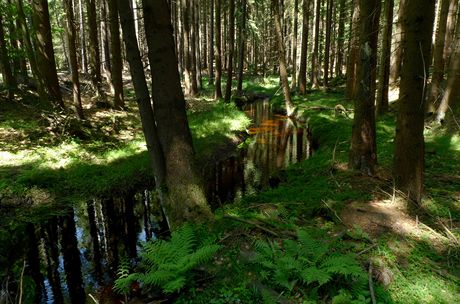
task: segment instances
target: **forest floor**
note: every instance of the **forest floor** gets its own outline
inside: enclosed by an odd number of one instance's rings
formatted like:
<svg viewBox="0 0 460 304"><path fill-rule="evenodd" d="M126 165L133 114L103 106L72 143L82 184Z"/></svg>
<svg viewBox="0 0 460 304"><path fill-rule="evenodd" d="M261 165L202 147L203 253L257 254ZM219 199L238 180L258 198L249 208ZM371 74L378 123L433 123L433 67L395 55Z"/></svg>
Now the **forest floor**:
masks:
<svg viewBox="0 0 460 304"><path fill-rule="evenodd" d="M446 126L428 125L425 131L426 147L425 198L419 206L406 202L404 194L395 190L391 173L395 127L394 105L389 114L379 119L377 127L379 167L375 176L371 177L347 170L347 164L353 114L352 105L344 99L343 90L339 89L329 91L313 91L305 97L293 96L299 116L308 121L319 148L311 158L299 164L294 164L279 174L281 181L279 186L245 198L240 202L225 207L217 212L218 221L216 225L226 249L222 255L211 284L199 288L192 288L181 296L182 303L203 303L212 298L211 303L252 303L255 299L248 286L255 286L263 295L258 301L280 303L332 302L337 303L371 303L368 279L372 277L374 293L378 303L457 303L460 296L460 175L460 133L453 121ZM365 283L338 276L325 283L299 281L294 275L298 256L290 255L287 239L294 239L299 230L306 231L317 239L329 244L329 250L342 257L353 252L364 269ZM284 99L278 94L272 98L273 105L282 109ZM263 256L264 249L269 248L259 265L241 266ZM279 85L275 84L270 89L264 88L264 93L275 94ZM262 240L270 247L259 245ZM316 270L324 266L319 261ZM278 261L269 259L278 255ZM254 86L251 90L261 90Z"/></svg>
<svg viewBox="0 0 460 304"><path fill-rule="evenodd" d="M395 120L393 111L379 120L377 127L379 169L373 178L346 169L352 125L353 109L340 88L328 92L312 91L306 97L294 96L299 116L308 121L319 148L310 159L291 166L279 173L280 185L243 199L216 211L216 222L210 227L226 250L221 250L213 264L206 269L212 279L189 286L176 298L178 303L307 303L311 302L356 303L370 303L369 277L373 278L373 287L378 303L457 303L460 296L460 134L453 123L447 127L429 125L426 129L426 163L425 198L420 206L405 203L404 195L394 189L391 174ZM13 104L0 99L0 173L1 229L6 232L20 220L27 221L34 217L59 212L63 204L70 204L92 197L101 197L114 191L134 189L152 182L151 172L132 90L126 90L127 111L118 111L98 108L86 99L84 103L88 119L82 123L74 119L72 114L58 113L47 104L40 104L32 94L26 94ZM205 87L203 97L188 102L189 120L199 161L204 162L218 153L236 147L251 121L232 104L216 103L209 98L212 87ZM313 270L320 271L334 255L349 258L349 252L362 268L352 281L344 274L348 269L337 270L322 284L315 280L304 282L291 277L295 258L278 249L290 245L285 241L300 239L299 231L307 231L318 248L327 243L326 250L311 258L318 262ZM255 80L245 83L245 91L272 95L273 106L283 108L283 99L278 90L278 78ZM269 248L272 257L282 252L280 262L264 260L261 267L251 262L263 249Z"/></svg>

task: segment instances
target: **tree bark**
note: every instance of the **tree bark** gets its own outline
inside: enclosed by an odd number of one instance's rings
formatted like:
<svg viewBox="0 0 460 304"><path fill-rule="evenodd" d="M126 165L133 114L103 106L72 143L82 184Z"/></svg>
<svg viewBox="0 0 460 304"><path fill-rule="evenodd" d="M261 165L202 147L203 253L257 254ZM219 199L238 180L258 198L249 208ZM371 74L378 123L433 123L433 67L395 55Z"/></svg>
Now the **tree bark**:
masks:
<svg viewBox="0 0 460 304"><path fill-rule="evenodd" d="M396 186L412 200L420 203L423 191L424 149L424 103L426 91L426 76L428 72L431 48L435 6L435 0L405 0L404 9L403 29L405 37L403 45L404 50L401 77L399 108L396 125L394 164L394 177Z"/></svg>
<svg viewBox="0 0 460 304"><path fill-rule="evenodd" d="M196 27L195 4L194 6L195 0L189 0L188 9L189 14L190 14L189 18L190 26L190 47L189 52L190 50L191 66L191 87L190 96L194 96L198 95L198 83L197 79L198 71L197 48L197 42L196 44L197 36Z"/></svg>
<svg viewBox="0 0 460 304"><path fill-rule="evenodd" d="M222 97L221 81L222 75L222 59L221 54L222 50L221 35L222 35L221 28L221 0L216 0L215 12L216 40L215 48L216 68L215 91L215 99L221 99Z"/></svg>
<svg viewBox="0 0 460 304"><path fill-rule="evenodd" d="M191 49L190 42L190 5L189 0L181 0L181 4L182 24L183 28L182 32L183 40L184 71L184 75L185 95L192 95L192 71L191 54L190 47Z"/></svg>
<svg viewBox="0 0 460 304"><path fill-rule="evenodd" d="M7 50L5 37L3 25L3 17L0 11L0 50L1 66L3 74L4 81L7 88L8 95L8 99L13 100L14 98L14 93L16 86L16 82L13 75Z"/></svg>
<svg viewBox="0 0 460 304"><path fill-rule="evenodd" d="M337 62L335 70L336 72L337 77L341 77L343 76L344 54L344 42L346 38L345 37L345 21L347 13L345 6L345 0L340 0L339 3L339 22L338 26L337 49Z"/></svg>
<svg viewBox="0 0 460 304"><path fill-rule="evenodd" d="M325 37L325 47L324 68L324 87L328 88L329 84L329 73L330 59L331 37L332 26L333 20L332 21L333 15L333 0L327 0L327 11Z"/></svg>
<svg viewBox="0 0 460 304"><path fill-rule="evenodd" d="M177 68L177 60L174 50L174 42L169 10L166 0L144 0L144 15L146 28L152 29L146 33L149 52L149 57L152 67L154 113L158 129L158 133L164 156L166 168L166 182L168 194L167 211L173 229L186 221L194 222L211 219L212 214L207 203L201 179L196 169L192 140L188 124L185 108L185 101L181 86L179 74Z"/></svg>
<svg viewBox="0 0 460 304"><path fill-rule="evenodd" d="M86 6L88 19L89 37L89 60L91 75L92 82L93 86L97 91L99 93L103 92L100 88L101 80L101 67L99 47L98 38L97 13L96 12L96 0L86 0Z"/></svg>
<svg viewBox="0 0 460 304"><path fill-rule="evenodd" d="M384 10L385 22L384 27L382 35L382 47L380 61L379 77L377 90L376 111L377 115L381 115L388 112L389 104L389 97L388 99L390 69L391 47L391 42L393 22L393 18L394 0L386 0Z"/></svg>
<svg viewBox="0 0 460 304"><path fill-rule="evenodd" d="M72 0L64 0L63 3L64 7L64 11L66 15L66 31L67 43L69 50L70 69L71 71L72 84L73 102L77 115L79 119L84 119L84 115L81 100L80 84L79 79L78 66L76 49L75 26L75 22L73 13L73 9Z"/></svg>
<svg viewBox="0 0 460 304"><path fill-rule="evenodd" d="M303 14L302 27L302 34L301 53L299 73L299 88L300 94L305 95L307 91L307 53L308 45L309 23L309 12L310 0L303 0L302 5Z"/></svg>
<svg viewBox="0 0 460 304"><path fill-rule="evenodd" d="M209 84L212 84L214 80L214 12L214 0L209 0L210 6L209 4L209 9L210 19L208 33L208 52L209 50L208 59L208 78Z"/></svg>
<svg viewBox="0 0 460 304"><path fill-rule="evenodd" d="M319 62L319 41L320 31L321 9L321 0L314 0L315 2L315 35L313 51L312 58L312 85L314 89L318 89L319 87L319 69L320 71Z"/></svg>
<svg viewBox="0 0 460 304"><path fill-rule="evenodd" d="M100 7L101 13L101 19L100 23L101 29L101 42L102 64L102 68L107 82L109 83L112 94L114 94L114 89L111 74L111 62L110 58L109 39L109 32L107 24L107 7L108 5L106 0L99 0Z"/></svg>
<svg viewBox="0 0 460 304"><path fill-rule="evenodd" d="M444 47L443 58L445 65L446 70L450 63L451 54L452 54L455 42L453 40L454 35L455 37L457 19L458 17L458 2L460 1L454 0L450 0L449 10L446 28L445 44Z"/></svg>
<svg viewBox="0 0 460 304"><path fill-rule="evenodd" d="M460 18L457 18L456 33L453 39L455 43L451 51L453 51L449 66L447 70L447 85L442 99L439 106L436 111L436 121L439 123L443 123L445 118L446 113L450 106L456 101L458 102L458 98L460 94Z"/></svg>
<svg viewBox="0 0 460 304"><path fill-rule="evenodd" d="M233 77L233 67L235 36L235 0L229 0L229 16L228 45L229 43L228 50L228 57L227 76L226 87L224 99L227 102L229 102L231 98L232 83Z"/></svg>
<svg viewBox="0 0 460 304"><path fill-rule="evenodd" d="M283 89L285 100L286 111L288 116L292 116L295 112L295 108L292 102L291 98L289 85L288 80L288 76L286 64L286 58L284 41L282 32L281 21L281 16L280 11L279 4L278 0L272 0L272 4L274 12L274 16L275 30L278 52L279 60L279 67L281 83Z"/></svg>
<svg viewBox="0 0 460 304"><path fill-rule="evenodd" d="M359 0L360 12L360 40L359 38L360 54L357 69L358 84L355 101L355 109L349 163L349 167L360 171L365 174L370 175L374 175L374 169L377 163L376 133L375 126L375 89L378 37L381 6L380 0Z"/></svg>
<svg viewBox="0 0 460 304"><path fill-rule="evenodd" d="M40 76L46 87L49 98L62 108L64 108L64 104L63 102L57 75L51 31L51 28L49 16L48 4L47 0L33 0L32 5L33 13L32 20L34 27L36 36L35 43L35 48L37 56L37 62L40 72Z"/></svg>
<svg viewBox="0 0 460 304"><path fill-rule="evenodd" d="M129 62L131 76L136 96L136 100L138 105L143 131L147 146L154 174L156 188L160 193L165 184L166 169L165 162L156 125L152 106L152 102L149 91L144 71L144 69L136 37L133 14L129 7L129 3L124 0L118 0L116 2L123 32L123 37L126 49L128 64Z"/></svg>
<svg viewBox="0 0 460 304"><path fill-rule="evenodd" d="M360 21L359 4L359 0L353 0L352 14L352 18L350 34L351 38L350 39L348 54L347 67L346 77L347 75L346 90L346 96L349 100L353 100L355 98L356 84L356 78L357 80L356 71L357 60L359 49L359 25Z"/></svg>
<svg viewBox="0 0 460 304"><path fill-rule="evenodd" d="M297 44L298 30L298 13L299 15L298 2L300 0L294 0L294 19L293 32L292 51L293 49L292 56L292 77L291 86L294 90L297 86L297 48L298 42Z"/></svg>
<svg viewBox="0 0 460 304"><path fill-rule="evenodd" d="M79 12L80 32L80 42L81 58L81 62L82 72L85 74L89 73L88 72L88 59L86 49L86 30L83 6L83 0L79 0Z"/></svg>
<svg viewBox="0 0 460 304"><path fill-rule="evenodd" d="M114 95L113 108L120 110L124 108L123 84L122 77L123 62L122 61L121 46L119 25L118 12L118 6L117 1L111 0L107 0L109 13L110 25L110 39L111 37L110 49L112 57L111 60L111 74L112 82L114 90ZM137 45L137 40L134 36L136 43Z"/></svg>
<svg viewBox="0 0 460 304"><path fill-rule="evenodd" d="M406 14L405 7L404 3L408 0L400 0L399 4L398 21L396 27L396 31L394 40L393 44L395 49L392 52L390 74L390 83L393 84L397 83L401 75L401 65L403 53L403 49L402 45L404 42L405 37L405 33L402 28L402 24Z"/></svg>
<svg viewBox="0 0 460 304"><path fill-rule="evenodd" d="M24 11L23 4L22 0L16 0L19 25L20 23L21 32L25 46L25 48L30 65L33 76L35 80L37 86L37 90L41 100L46 100L47 96L45 89L44 79L41 75L38 67L36 57L32 43L30 34L29 29L26 23L26 19Z"/></svg>
<svg viewBox="0 0 460 304"><path fill-rule="evenodd" d="M243 73L244 69L245 44L246 40L246 25L247 5L246 0L242 0L241 4L242 8L241 7L242 11L240 23L240 32L238 46L239 44L239 56L238 73L237 92L237 96L241 96L242 94Z"/></svg>
<svg viewBox="0 0 460 304"><path fill-rule="evenodd" d="M444 78L444 51L446 34L447 22L449 10L449 5L452 0L441 0L440 6L440 10L436 34L434 47L433 54L433 69L430 90L428 94L428 98L426 102L426 113L433 113L435 110L435 105L440 98L441 100L441 85Z"/></svg>

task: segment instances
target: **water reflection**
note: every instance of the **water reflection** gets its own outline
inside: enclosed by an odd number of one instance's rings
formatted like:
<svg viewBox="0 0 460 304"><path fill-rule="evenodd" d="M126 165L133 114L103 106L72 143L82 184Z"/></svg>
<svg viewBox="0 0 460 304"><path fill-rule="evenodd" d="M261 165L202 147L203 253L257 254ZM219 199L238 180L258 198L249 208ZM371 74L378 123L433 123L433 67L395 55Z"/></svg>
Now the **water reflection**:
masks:
<svg viewBox="0 0 460 304"><path fill-rule="evenodd" d="M136 260L140 242L156 238L167 232L167 226L153 192L145 189L137 193L128 192L124 196L90 200L72 209L65 215L52 218L39 225L30 224L25 228L28 236L27 263L27 274L33 279L37 290L34 303L92 303L87 298L87 294L111 299L110 284L116 276L117 269L121 259ZM272 175L291 164L307 158L311 153L309 129L306 125L272 113L268 99L250 104L244 109L254 122L247 132L252 136L247 148L239 150L219 162L208 165L204 169L209 199L217 207L223 202L233 201L270 185ZM116 303L116 298L107 302Z"/></svg>
<svg viewBox="0 0 460 304"><path fill-rule="evenodd" d="M268 99L248 104L244 109L247 115L253 120L253 124L247 131L251 136L250 142L247 148L236 152L231 156L209 165L204 168L204 174L208 182L208 199L214 203L214 207L218 207L222 203L241 198L245 195L257 192L271 184L273 175L280 170L285 168L289 165L308 158L312 154L311 141L311 133L308 125L292 120L286 116L278 115L273 113Z"/></svg>

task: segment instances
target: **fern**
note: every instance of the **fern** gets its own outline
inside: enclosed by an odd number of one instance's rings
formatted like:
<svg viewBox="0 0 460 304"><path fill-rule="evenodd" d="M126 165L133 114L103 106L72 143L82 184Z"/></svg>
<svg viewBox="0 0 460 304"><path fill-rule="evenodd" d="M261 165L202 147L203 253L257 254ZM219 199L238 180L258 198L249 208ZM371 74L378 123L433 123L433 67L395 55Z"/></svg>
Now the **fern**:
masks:
<svg viewBox="0 0 460 304"><path fill-rule="evenodd" d="M305 230L298 230L298 241L287 240L283 242L282 246L275 242L269 242L257 241L255 244L256 254L252 262L262 268L259 271L263 280L268 281L290 292L294 289L297 284L305 285L307 287L318 288L325 285L334 283L334 285L345 285L349 282L362 282L362 279L366 276L353 254L342 254L336 253L332 243L315 238ZM355 294L354 289L351 293Z"/></svg>
<svg viewBox="0 0 460 304"><path fill-rule="evenodd" d="M122 293L126 291L125 287L134 281L138 281L146 287L159 287L166 293L172 293L181 290L188 282L191 276L190 271L200 265L209 261L221 247L208 239L203 242L198 242L194 227L190 225L185 225L173 233L170 241L158 240L149 242L145 244L141 255L141 267L142 271L128 275L125 270L119 273L119 278L115 281L116 291Z"/></svg>
<svg viewBox="0 0 460 304"><path fill-rule="evenodd" d="M129 273L130 269L130 266L128 261L126 258L122 258L118 267L117 274L118 278L115 282L113 287L114 291L120 294L128 294L130 289L131 283L133 282L132 277Z"/></svg>

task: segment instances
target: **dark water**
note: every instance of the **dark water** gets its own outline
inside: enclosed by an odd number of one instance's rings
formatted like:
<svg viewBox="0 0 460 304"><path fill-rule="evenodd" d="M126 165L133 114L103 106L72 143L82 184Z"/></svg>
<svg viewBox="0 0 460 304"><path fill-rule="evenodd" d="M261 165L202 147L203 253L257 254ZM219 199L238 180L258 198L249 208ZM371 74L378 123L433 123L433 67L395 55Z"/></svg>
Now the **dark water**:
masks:
<svg viewBox="0 0 460 304"><path fill-rule="evenodd" d="M310 130L306 124L290 119L285 116L274 114L270 106L269 100L261 100L245 106L244 111L252 120L253 124L247 131L250 136L247 147L236 151L232 155L205 167L204 174L208 181L207 190L209 200L215 204L228 202L259 191L270 186L276 186L278 180L274 175L289 165L308 158L312 152Z"/></svg>
<svg viewBox="0 0 460 304"><path fill-rule="evenodd" d="M88 295L105 299L104 303L119 303L123 298L116 298L110 290L109 284L116 276L117 267L121 260L130 261L138 259L138 252L141 242L160 237L167 232L159 207L151 191L144 190L137 193L128 193L122 197L91 200L73 209L65 216L54 217L41 224L28 224L26 233L27 273L34 280L39 296L33 302L50 303L95 303ZM311 154L310 133L306 125L272 113L268 100L261 100L246 106L244 110L254 123L248 130L250 136L246 147L237 151L217 162L207 165L203 170L207 185L208 196L214 207L223 203L236 200L270 186L276 185L277 179L272 176L289 165L307 158ZM24 293L28 292L26 287Z"/></svg>

